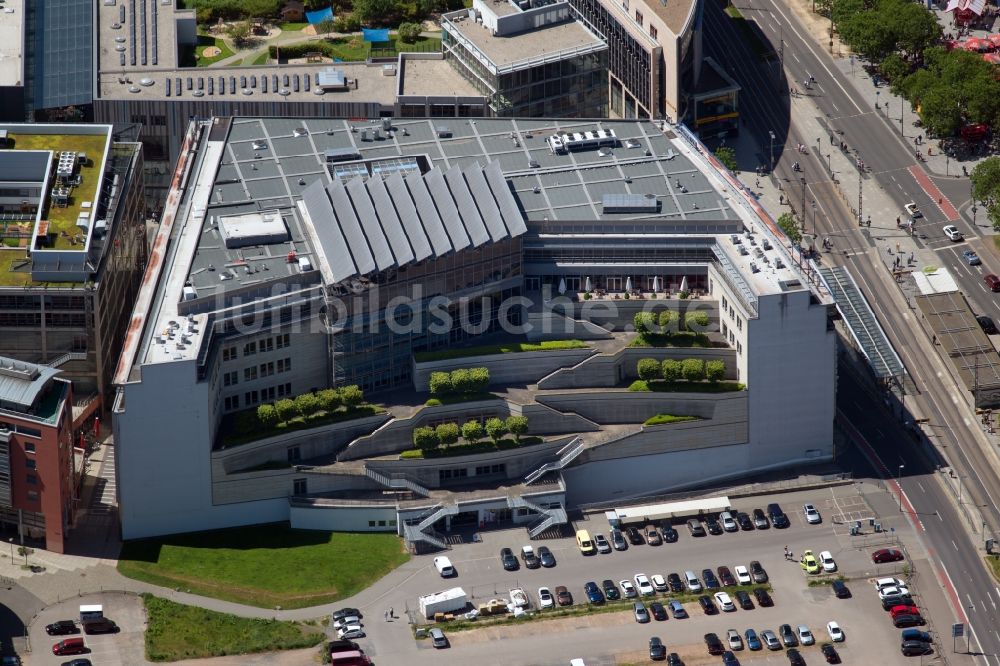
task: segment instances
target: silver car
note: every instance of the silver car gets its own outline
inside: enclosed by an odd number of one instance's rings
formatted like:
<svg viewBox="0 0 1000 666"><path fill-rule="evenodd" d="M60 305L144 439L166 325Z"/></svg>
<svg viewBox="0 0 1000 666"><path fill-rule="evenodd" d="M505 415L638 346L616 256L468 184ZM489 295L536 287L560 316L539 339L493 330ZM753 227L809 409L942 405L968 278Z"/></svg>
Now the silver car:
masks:
<svg viewBox="0 0 1000 666"><path fill-rule="evenodd" d="M634 602L634 616L637 623L647 623L651 620L649 614L643 603L639 602Z"/></svg>
<svg viewBox="0 0 1000 666"><path fill-rule="evenodd" d="M448 647L448 640L442 630L438 628L432 628L429 632L430 639L433 647L438 648L444 648Z"/></svg>
<svg viewBox="0 0 1000 666"><path fill-rule="evenodd" d="M769 629L760 631L759 636L761 640L768 649L774 651L781 650L782 648L781 644L774 632Z"/></svg>

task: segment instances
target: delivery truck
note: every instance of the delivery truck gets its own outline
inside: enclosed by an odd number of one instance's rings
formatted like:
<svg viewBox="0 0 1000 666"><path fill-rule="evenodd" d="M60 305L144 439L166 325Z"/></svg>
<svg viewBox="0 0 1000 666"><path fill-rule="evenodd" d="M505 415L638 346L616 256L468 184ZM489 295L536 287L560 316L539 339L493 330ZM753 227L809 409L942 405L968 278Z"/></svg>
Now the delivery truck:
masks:
<svg viewBox="0 0 1000 666"><path fill-rule="evenodd" d="M469 602L463 588L459 587L455 587L450 589L422 596L418 600L420 609L425 618L432 619L436 613L453 613L464 610Z"/></svg>

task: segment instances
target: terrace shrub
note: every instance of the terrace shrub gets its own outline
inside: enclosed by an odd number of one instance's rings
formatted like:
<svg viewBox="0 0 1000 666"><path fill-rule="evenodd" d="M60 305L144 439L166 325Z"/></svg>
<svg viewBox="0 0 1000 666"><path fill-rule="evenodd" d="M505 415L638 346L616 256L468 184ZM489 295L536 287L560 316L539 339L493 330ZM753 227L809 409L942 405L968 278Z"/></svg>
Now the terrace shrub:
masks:
<svg viewBox="0 0 1000 666"><path fill-rule="evenodd" d="M445 395L453 392L453 387L450 374L446 372L432 372L429 378L429 389L431 394L436 395Z"/></svg>
<svg viewBox="0 0 1000 666"><path fill-rule="evenodd" d="M469 369L460 368L452 371L450 375L451 391L457 394L464 394L472 392L472 387L473 383Z"/></svg>
<svg viewBox="0 0 1000 666"><path fill-rule="evenodd" d="M257 409L256 415L259 423L266 428L273 428L279 421L278 412L273 404L262 404Z"/></svg>
<svg viewBox="0 0 1000 666"><path fill-rule="evenodd" d="M696 311L694 312L687 312L685 315L685 328L689 331L702 331L709 325L709 317L706 311Z"/></svg>
<svg viewBox="0 0 1000 666"><path fill-rule="evenodd" d="M334 410L341 405L341 396L337 390L332 388L319 391L316 395L319 401L320 409L329 412Z"/></svg>
<svg viewBox="0 0 1000 666"><path fill-rule="evenodd" d="M702 381L705 377L705 365L702 359L693 358L683 359L681 366L681 373L683 378L688 381Z"/></svg>
<svg viewBox="0 0 1000 666"><path fill-rule="evenodd" d="M637 372L639 377L644 380L653 380L661 378L661 364L657 360L650 358L643 358L638 361L637 366Z"/></svg>
<svg viewBox="0 0 1000 666"><path fill-rule="evenodd" d="M304 393L295 397L294 401L296 410L304 417L312 414L318 411L320 407L320 400L314 393Z"/></svg>
<svg viewBox="0 0 1000 666"><path fill-rule="evenodd" d="M663 379L669 382L673 382L681 379L682 365L680 361L675 359L664 359L661 364L661 371Z"/></svg>
<svg viewBox="0 0 1000 666"><path fill-rule="evenodd" d="M670 331L676 324L678 320L678 311L668 309L660 312L658 316L658 321L660 328L664 331Z"/></svg>
<svg viewBox="0 0 1000 666"><path fill-rule="evenodd" d="M499 418L494 417L487 420L485 426L486 433L496 445L507 432L507 430L505 422Z"/></svg>
<svg viewBox="0 0 1000 666"><path fill-rule="evenodd" d="M490 374L488 368L482 367L476 367L469 370L471 382L470 390L473 392L483 392L487 390L490 383Z"/></svg>
<svg viewBox="0 0 1000 666"><path fill-rule="evenodd" d="M285 423L296 416L297 412L296 406L294 401L286 398L278 401L274 404L280 420Z"/></svg>
<svg viewBox="0 0 1000 666"><path fill-rule="evenodd" d="M528 432L528 417L511 415L506 419L505 424L506 430L513 435L518 444L520 444L520 437Z"/></svg>
<svg viewBox="0 0 1000 666"><path fill-rule="evenodd" d="M434 428L426 427L418 427L413 430L412 435L414 445L419 449L423 450L436 448L441 443Z"/></svg>
<svg viewBox="0 0 1000 666"><path fill-rule="evenodd" d="M346 407L351 408L360 405L364 402L364 392L356 385L349 385L340 388L338 391L341 401Z"/></svg>
<svg viewBox="0 0 1000 666"><path fill-rule="evenodd" d="M725 375L725 361L716 359L718 360L711 360L706 362L705 367L705 373L708 380L714 383L723 379Z"/></svg>
<svg viewBox="0 0 1000 666"><path fill-rule="evenodd" d="M656 324L656 316L651 312L644 312L637 312L634 316L633 322L635 331L641 334L652 333Z"/></svg>
<svg viewBox="0 0 1000 666"><path fill-rule="evenodd" d="M453 422L439 424L434 431L440 444L445 446L453 444L458 441L460 432L458 425Z"/></svg>

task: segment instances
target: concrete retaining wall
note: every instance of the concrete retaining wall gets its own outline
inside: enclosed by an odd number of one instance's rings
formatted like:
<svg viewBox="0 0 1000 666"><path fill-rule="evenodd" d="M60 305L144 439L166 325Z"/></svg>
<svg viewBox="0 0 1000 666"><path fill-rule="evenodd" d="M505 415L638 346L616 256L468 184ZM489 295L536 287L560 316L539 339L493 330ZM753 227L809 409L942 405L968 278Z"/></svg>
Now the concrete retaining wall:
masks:
<svg viewBox="0 0 1000 666"><path fill-rule="evenodd" d="M213 496L213 504L217 505L288 497L292 495L294 490L293 483L295 479L306 479L306 493L319 493L340 490L364 490L380 488L377 484L366 477L356 474L338 474L318 473L299 470L290 467L286 469L228 474L225 478L214 479L212 488Z"/></svg>
<svg viewBox="0 0 1000 666"><path fill-rule="evenodd" d="M532 341L568 339L591 340L604 340L612 337L608 330L594 323L575 319L558 312L545 311L547 312L529 312L527 320L526 337Z"/></svg>
<svg viewBox="0 0 1000 666"><path fill-rule="evenodd" d="M530 384L560 368L573 366L595 353L592 349L565 350L509 353L464 357L437 361L414 362L413 367L414 390L427 393L430 374L437 371L448 372L462 368L485 367L490 371L490 385L523 385Z"/></svg>
<svg viewBox="0 0 1000 666"><path fill-rule="evenodd" d="M537 435L589 432L599 430L600 426L593 422L576 414L563 413L544 405L533 403L522 405L514 403L508 403L512 415L523 415L529 419L529 433Z"/></svg>
<svg viewBox="0 0 1000 666"><path fill-rule="evenodd" d="M657 414L690 415L708 419L716 418L717 411L732 401L742 405L742 411L746 413L747 392L719 393L675 393L629 392L625 390L561 393L546 393L537 395L536 400L557 410L576 413L597 423L606 424L617 424L640 423Z"/></svg>

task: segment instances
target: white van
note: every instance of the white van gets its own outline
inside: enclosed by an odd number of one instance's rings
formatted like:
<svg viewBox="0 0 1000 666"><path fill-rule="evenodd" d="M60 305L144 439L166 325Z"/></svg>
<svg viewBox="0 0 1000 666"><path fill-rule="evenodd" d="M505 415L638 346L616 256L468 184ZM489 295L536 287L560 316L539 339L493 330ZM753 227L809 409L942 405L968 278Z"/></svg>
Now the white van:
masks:
<svg viewBox="0 0 1000 666"><path fill-rule="evenodd" d="M694 572L689 570L690 571L685 571L685 578L686 584L690 592L699 592L703 589L700 580Z"/></svg>
<svg viewBox="0 0 1000 666"><path fill-rule="evenodd" d="M456 572L449 558L445 556L434 557L433 563L440 576L445 578L455 576Z"/></svg>

